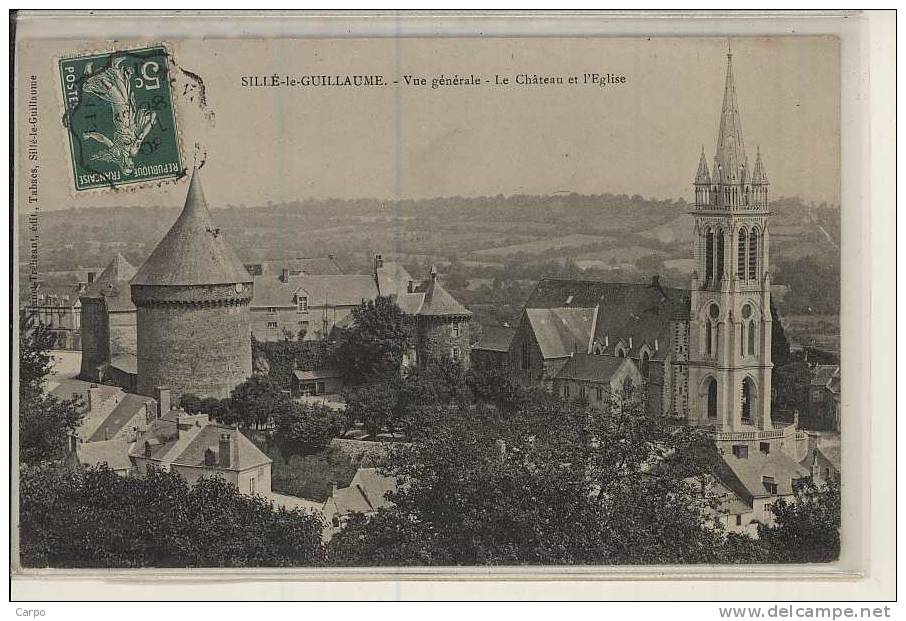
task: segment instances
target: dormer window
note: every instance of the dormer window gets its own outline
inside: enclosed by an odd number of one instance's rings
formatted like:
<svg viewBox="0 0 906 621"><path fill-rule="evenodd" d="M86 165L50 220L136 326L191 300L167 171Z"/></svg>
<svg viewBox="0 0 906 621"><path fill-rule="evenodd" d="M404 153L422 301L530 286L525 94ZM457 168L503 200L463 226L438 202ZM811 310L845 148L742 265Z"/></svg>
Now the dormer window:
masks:
<svg viewBox="0 0 906 621"><path fill-rule="evenodd" d="M748 455L748 447L745 445L733 445L732 450L735 457L739 459L747 459Z"/></svg>
<svg viewBox="0 0 906 621"><path fill-rule="evenodd" d="M152 450L151 445L147 440L144 444L144 457L149 459L152 455Z"/></svg>
<svg viewBox="0 0 906 621"><path fill-rule="evenodd" d="M307 296L297 296L297 308L298 312L303 313L307 313L309 309L308 304L308 300Z"/></svg>
<svg viewBox="0 0 906 621"><path fill-rule="evenodd" d="M774 477L770 476L763 476L762 479L765 490L772 495L776 495L778 492L778 487Z"/></svg>
<svg viewBox="0 0 906 621"><path fill-rule="evenodd" d="M454 322L451 326L452 336L455 337L459 337L461 334L461 327L460 323L456 322Z"/></svg>

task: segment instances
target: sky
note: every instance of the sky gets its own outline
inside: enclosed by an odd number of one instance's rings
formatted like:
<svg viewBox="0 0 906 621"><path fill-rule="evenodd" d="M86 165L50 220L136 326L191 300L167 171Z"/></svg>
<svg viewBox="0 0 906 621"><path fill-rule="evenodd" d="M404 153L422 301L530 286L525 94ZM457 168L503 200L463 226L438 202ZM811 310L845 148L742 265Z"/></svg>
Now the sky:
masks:
<svg viewBox="0 0 906 621"><path fill-rule="evenodd" d="M692 198L692 183L702 146L710 162L714 155L726 68L727 38L523 38L515 39L396 39L182 40L168 43L178 66L202 77L207 105L201 107L191 91L177 102L178 124L188 163L202 152L204 190L211 206L256 205L314 198L412 198L553 193L558 192L633 194L665 199ZM798 195L806 200L840 202L840 69L838 40L831 37L734 38L731 43L737 94L747 152L753 164L756 145L760 148L775 197ZM19 76L38 74L41 148L41 209L130 205L178 206L184 199L188 181L114 191L73 191L54 59L99 45L75 41L29 41L20 51ZM243 88L242 76L278 74L382 74L390 83L405 76L478 75L486 79L523 73L567 77L592 73L626 75L626 82L616 86L496 86L427 88L399 85L371 88ZM192 81L177 69L177 80ZM20 107L26 93L19 87Z"/></svg>

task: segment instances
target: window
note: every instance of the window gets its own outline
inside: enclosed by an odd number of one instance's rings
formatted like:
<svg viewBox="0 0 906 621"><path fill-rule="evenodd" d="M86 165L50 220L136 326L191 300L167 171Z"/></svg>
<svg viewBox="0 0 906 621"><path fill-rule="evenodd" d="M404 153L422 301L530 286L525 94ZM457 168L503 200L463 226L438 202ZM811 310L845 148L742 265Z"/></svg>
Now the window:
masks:
<svg viewBox="0 0 906 621"><path fill-rule="evenodd" d="M455 337L459 337L461 334L461 327L460 323L456 322L454 322L451 326L452 336Z"/></svg>
<svg viewBox="0 0 906 621"><path fill-rule="evenodd" d="M216 459L214 451L209 448L204 451L204 462L206 466L211 466L215 465Z"/></svg>
<svg viewBox="0 0 906 621"><path fill-rule="evenodd" d="M712 322L706 319L706 332L705 336L706 344L706 351L709 356L714 356L713 332L714 328Z"/></svg>
<svg viewBox="0 0 906 621"><path fill-rule="evenodd" d="M739 459L747 459L748 455L748 446L744 445L733 445L732 449L733 455Z"/></svg>
<svg viewBox="0 0 906 621"><path fill-rule="evenodd" d="M736 515L735 518L736 522L736 526L741 526L742 524L742 515Z"/></svg>
<svg viewBox="0 0 906 621"><path fill-rule="evenodd" d="M631 397L634 387L633 381L631 377L626 377L623 382L623 387L624 397Z"/></svg>
<svg viewBox="0 0 906 621"><path fill-rule="evenodd" d="M718 229L715 233L715 265L714 269L715 281L719 281L723 279L724 271L724 236L722 230Z"/></svg>
<svg viewBox="0 0 906 621"><path fill-rule="evenodd" d="M278 325L279 324L275 321L268 321L267 324L267 328L270 329L276 329Z"/></svg>
<svg viewBox="0 0 906 621"><path fill-rule="evenodd" d="M297 308L298 312L303 313L307 313L309 309L308 304L308 300L307 296L297 296Z"/></svg>
<svg viewBox="0 0 906 621"><path fill-rule="evenodd" d="M770 476L763 476L762 478L765 489L768 493L776 495L778 492L778 487L774 477Z"/></svg>
<svg viewBox="0 0 906 621"><path fill-rule="evenodd" d="M709 229L706 233L705 271L705 275L706 281L711 281L713 277L714 247L714 233Z"/></svg>
<svg viewBox="0 0 906 621"><path fill-rule="evenodd" d="M570 396L570 387L568 383L564 383L563 390L563 394L564 398L569 398Z"/></svg>
<svg viewBox="0 0 906 621"><path fill-rule="evenodd" d="M745 228L739 230L737 242L738 246L737 251L737 277L740 279L745 279L746 275L746 264L747 250L748 234Z"/></svg>
<svg viewBox="0 0 906 621"><path fill-rule="evenodd" d="M596 391L596 400L598 401L602 401L603 399L603 389L597 386Z"/></svg>
<svg viewBox="0 0 906 621"><path fill-rule="evenodd" d="M748 327L748 354L752 356L756 355L756 328L754 320L749 322Z"/></svg>
<svg viewBox="0 0 906 621"><path fill-rule="evenodd" d="M713 378L708 378L707 395L707 417L710 419L717 417L717 381Z"/></svg>
<svg viewBox="0 0 906 621"><path fill-rule="evenodd" d="M323 382L316 382L315 385L315 394L323 394L325 391L325 383Z"/></svg>
<svg viewBox="0 0 906 621"><path fill-rule="evenodd" d="M749 238L749 264L748 268L749 274L748 276L750 280L756 280L757 278L758 241L758 235L757 230L753 228L750 233Z"/></svg>
<svg viewBox="0 0 906 621"><path fill-rule="evenodd" d="M586 388L583 384L579 390L579 396L584 399L586 396Z"/></svg>
<svg viewBox="0 0 906 621"><path fill-rule="evenodd" d="M270 314L274 314L277 312L277 308L275 307L267 307L266 310L266 312Z"/></svg>
<svg viewBox="0 0 906 621"><path fill-rule="evenodd" d="M455 362L461 361L460 360L460 350L458 347L455 347L451 348L451 359Z"/></svg>
<svg viewBox="0 0 906 621"><path fill-rule="evenodd" d="M761 453L768 454L770 453L770 443L768 442L760 442L759 446L760 450Z"/></svg>
<svg viewBox="0 0 906 621"><path fill-rule="evenodd" d="M529 350L527 343L522 343L521 348L521 367L523 370L527 370L531 368L531 362Z"/></svg>
<svg viewBox="0 0 906 621"><path fill-rule="evenodd" d="M649 353L646 351L642 353L640 364L640 369L643 379L649 379Z"/></svg>
<svg viewBox="0 0 906 621"><path fill-rule="evenodd" d="M742 421L747 423L751 422L752 414L754 407L754 386L750 378L743 379L742 388L742 392L741 415Z"/></svg>

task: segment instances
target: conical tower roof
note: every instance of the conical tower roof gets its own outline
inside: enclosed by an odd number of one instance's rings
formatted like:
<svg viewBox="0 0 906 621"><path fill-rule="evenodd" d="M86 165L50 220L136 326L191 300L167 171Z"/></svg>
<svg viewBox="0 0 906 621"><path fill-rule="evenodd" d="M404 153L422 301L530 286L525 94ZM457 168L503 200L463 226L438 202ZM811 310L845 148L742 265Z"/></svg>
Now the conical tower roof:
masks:
<svg viewBox="0 0 906 621"><path fill-rule="evenodd" d="M702 147L698 168L695 179L695 184L703 184L707 185L711 183L711 179L706 160L704 147Z"/></svg>
<svg viewBox="0 0 906 621"><path fill-rule="evenodd" d="M732 54L728 53L725 88L713 174L716 181L727 183L733 182L737 183L745 181L745 169L748 169L740 115L738 109L732 65Z"/></svg>
<svg viewBox="0 0 906 621"><path fill-rule="evenodd" d="M437 280L437 271L435 266L431 267L431 277L424 294L424 300L422 305L418 312L419 315L441 317L441 316L462 317L471 317L472 313L460 303L439 284Z"/></svg>
<svg viewBox="0 0 906 621"><path fill-rule="evenodd" d="M197 170L193 170L192 176L184 208L177 220L132 279L131 285L197 285L243 283L251 283L252 279L238 257L226 242L220 230L215 224L208 209Z"/></svg>
<svg viewBox="0 0 906 621"><path fill-rule="evenodd" d="M130 295L129 281L135 275L136 269L119 252L115 257L80 297L94 299L106 299L109 310L128 310L133 308Z"/></svg>

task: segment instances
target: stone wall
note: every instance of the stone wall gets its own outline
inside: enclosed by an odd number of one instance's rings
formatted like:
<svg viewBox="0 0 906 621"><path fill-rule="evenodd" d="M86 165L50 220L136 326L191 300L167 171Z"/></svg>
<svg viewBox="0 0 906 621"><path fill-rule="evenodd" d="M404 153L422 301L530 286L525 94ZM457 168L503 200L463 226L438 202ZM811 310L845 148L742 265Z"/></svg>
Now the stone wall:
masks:
<svg viewBox="0 0 906 621"><path fill-rule="evenodd" d="M110 360L109 341L109 333L106 306L102 299L83 298L81 302L81 317L82 351L80 377L87 381L98 381L97 368Z"/></svg>
<svg viewBox="0 0 906 621"><path fill-rule="evenodd" d="M177 404L184 393L193 393L199 396L227 397L233 388L251 376L252 366L248 303L242 301L233 303L179 304L141 304L138 309L137 320L138 393L154 397L158 386L170 387L172 401Z"/></svg>
<svg viewBox="0 0 906 621"><path fill-rule="evenodd" d="M419 316L416 325L418 364L423 365L432 360L449 360L454 356L454 347L458 353L458 358L465 369L469 368L470 362L470 351L469 320L463 318L429 317ZM458 326L459 334L454 334L454 326Z"/></svg>
<svg viewBox="0 0 906 621"><path fill-rule="evenodd" d="M119 312L109 313L109 345L110 357L112 358L122 354L136 354L137 341L136 326L136 311Z"/></svg>

